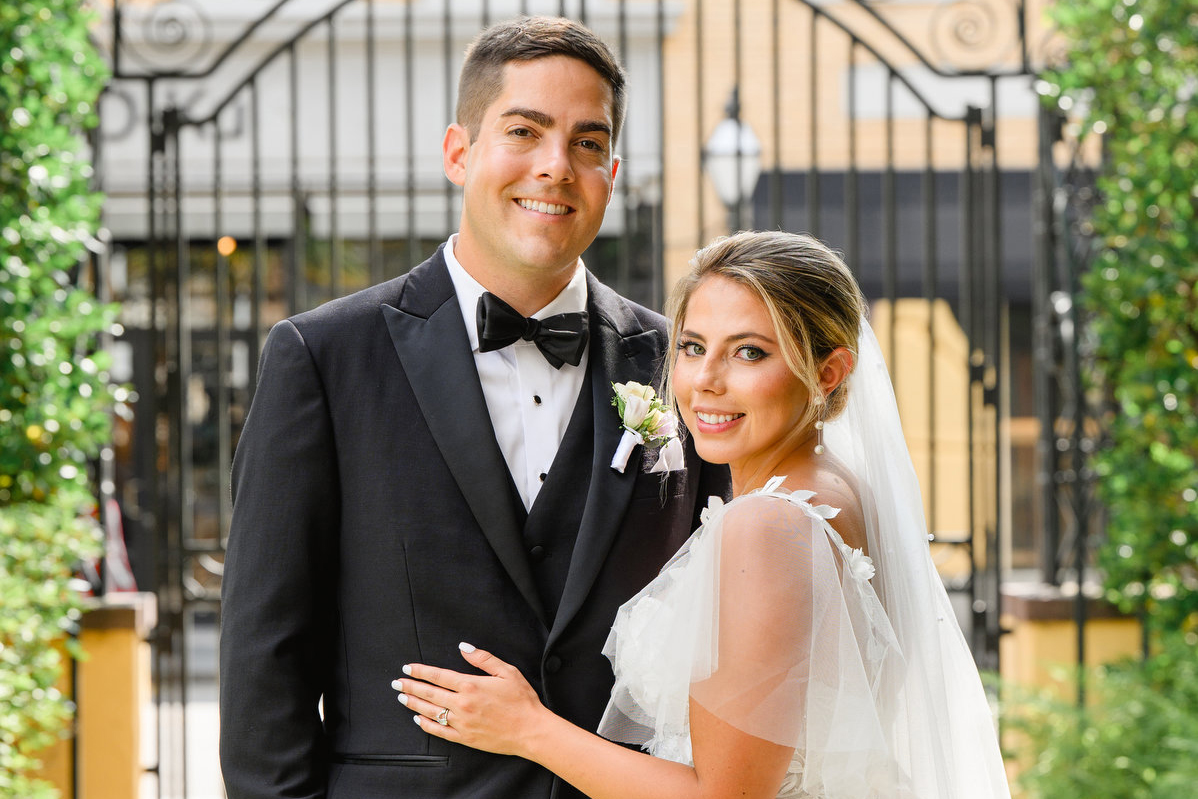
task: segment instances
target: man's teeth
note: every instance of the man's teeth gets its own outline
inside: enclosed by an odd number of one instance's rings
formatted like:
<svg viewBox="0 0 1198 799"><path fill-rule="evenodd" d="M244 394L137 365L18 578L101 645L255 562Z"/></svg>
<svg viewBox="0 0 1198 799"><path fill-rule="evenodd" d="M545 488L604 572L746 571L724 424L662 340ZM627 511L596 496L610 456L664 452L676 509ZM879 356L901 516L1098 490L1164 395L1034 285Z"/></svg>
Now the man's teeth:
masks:
<svg viewBox="0 0 1198 799"><path fill-rule="evenodd" d="M698 412L696 415L700 421L709 424L722 424L743 416L743 414L713 414Z"/></svg>
<svg viewBox="0 0 1198 799"><path fill-rule="evenodd" d="M518 202L520 206L528 210L532 210L547 214L556 215L566 214L569 210L568 206L524 199L519 199Z"/></svg>

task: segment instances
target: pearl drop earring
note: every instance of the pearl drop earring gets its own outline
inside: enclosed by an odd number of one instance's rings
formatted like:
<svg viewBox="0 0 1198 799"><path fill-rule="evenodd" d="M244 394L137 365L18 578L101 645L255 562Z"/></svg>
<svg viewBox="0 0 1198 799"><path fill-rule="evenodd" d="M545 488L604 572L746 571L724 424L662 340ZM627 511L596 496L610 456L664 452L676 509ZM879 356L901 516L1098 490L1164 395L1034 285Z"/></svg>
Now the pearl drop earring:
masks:
<svg viewBox="0 0 1198 799"><path fill-rule="evenodd" d="M813 424L817 432L817 443L814 449L814 453L817 455L821 455L826 451L823 442L823 436L824 424L823 420L818 420Z"/></svg>

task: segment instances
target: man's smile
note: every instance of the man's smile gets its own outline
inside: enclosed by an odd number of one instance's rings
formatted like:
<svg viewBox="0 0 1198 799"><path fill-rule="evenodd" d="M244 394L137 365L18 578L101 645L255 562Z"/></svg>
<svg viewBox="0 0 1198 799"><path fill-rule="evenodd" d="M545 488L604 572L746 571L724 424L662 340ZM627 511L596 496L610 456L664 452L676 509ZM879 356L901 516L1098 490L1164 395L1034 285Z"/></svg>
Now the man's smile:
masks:
<svg viewBox="0 0 1198 799"><path fill-rule="evenodd" d="M571 212L572 210L569 206L544 202L525 198L518 198L516 201L522 208L550 215L563 215Z"/></svg>

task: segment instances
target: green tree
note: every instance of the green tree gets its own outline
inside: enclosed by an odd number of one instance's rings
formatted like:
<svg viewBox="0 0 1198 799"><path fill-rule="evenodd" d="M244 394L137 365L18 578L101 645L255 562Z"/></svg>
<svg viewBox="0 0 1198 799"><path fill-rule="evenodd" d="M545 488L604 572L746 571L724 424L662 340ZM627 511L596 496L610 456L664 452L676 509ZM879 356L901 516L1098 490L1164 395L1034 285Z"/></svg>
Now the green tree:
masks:
<svg viewBox="0 0 1198 799"><path fill-rule="evenodd" d="M71 717L72 705L55 688L63 669L59 647L82 612L81 599L70 583L78 562L99 552L89 465L107 439L113 399L103 354L95 352L97 334L113 323L113 309L101 305L82 282L81 266L97 226L100 198L91 188L83 132L95 124L95 102L106 78L105 67L88 40L89 16L77 0L6 0L0 4L0 608L0 797L30 799L57 795L50 785L33 777L36 751L55 740Z"/></svg>
<svg viewBox="0 0 1198 799"><path fill-rule="evenodd" d="M1083 3L1057 2L1049 12L1068 45L1067 63L1044 76L1047 98L1077 120L1080 135L1101 134L1104 162L1098 185L1101 199L1092 218L1098 249L1092 269L1084 278L1083 302L1096 355L1094 383L1111 400L1112 410L1103 421L1109 445L1095 455L1099 493L1109 511L1107 540L1097 553L1109 596L1128 610L1142 611L1155 630L1188 630L1191 643L1198 642L1198 426L1198 84L1198 7L1193 0L1089 0Z"/></svg>

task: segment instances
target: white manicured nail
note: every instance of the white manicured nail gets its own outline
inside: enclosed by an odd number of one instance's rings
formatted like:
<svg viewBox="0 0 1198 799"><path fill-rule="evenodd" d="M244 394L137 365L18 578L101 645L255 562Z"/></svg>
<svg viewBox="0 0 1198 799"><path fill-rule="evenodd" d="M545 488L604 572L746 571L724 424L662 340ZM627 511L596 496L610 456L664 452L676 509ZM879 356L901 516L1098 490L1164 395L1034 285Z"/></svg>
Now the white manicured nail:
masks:
<svg viewBox="0 0 1198 799"><path fill-rule="evenodd" d="M410 676L412 673L410 665L404 665L401 670L405 675Z"/></svg>
<svg viewBox="0 0 1198 799"><path fill-rule="evenodd" d="M391 687L396 690L402 691L402 687L403 685L401 680L397 679L391 682Z"/></svg>
<svg viewBox="0 0 1198 799"><path fill-rule="evenodd" d="M415 724L416 723L419 727L421 723L421 716L416 714L413 718Z"/></svg>
<svg viewBox="0 0 1198 799"><path fill-rule="evenodd" d="M400 693L397 698L400 703L406 706L408 705L408 697L406 694Z"/></svg>
<svg viewBox="0 0 1198 799"><path fill-rule="evenodd" d="M467 654L472 653L476 650L476 647L470 644L465 642L460 642L459 647L460 651Z"/></svg>

